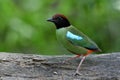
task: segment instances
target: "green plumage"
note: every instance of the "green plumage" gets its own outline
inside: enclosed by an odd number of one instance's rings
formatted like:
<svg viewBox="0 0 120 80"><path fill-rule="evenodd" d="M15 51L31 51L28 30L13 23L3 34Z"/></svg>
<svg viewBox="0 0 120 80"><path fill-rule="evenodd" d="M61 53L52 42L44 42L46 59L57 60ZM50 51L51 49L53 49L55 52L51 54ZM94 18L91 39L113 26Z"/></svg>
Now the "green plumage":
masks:
<svg viewBox="0 0 120 80"><path fill-rule="evenodd" d="M79 71L80 67L85 59L86 56L93 52L97 51L101 51L99 47L89 38L84 34L77 29L73 26L72 26L68 20L64 15L60 14L57 14L55 15L51 18L46 21L53 22L56 26L56 35L58 40L66 49L75 54L77 54L77 56L73 58L67 59L66 61L73 59L77 57L80 57L82 55L83 57L80 62L75 73L76 76L76 74L80 75Z"/></svg>
<svg viewBox="0 0 120 80"><path fill-rule="evenodd" d="M86 54L87 52L87 50L97 50L95 51L100 50L98 46L95 44L97 43L95 43L89 38L84 34L78 30L73 26L69 26L69 27L57 29L56 33L58 41L63 45L66 49L75 54Z"/></svg>

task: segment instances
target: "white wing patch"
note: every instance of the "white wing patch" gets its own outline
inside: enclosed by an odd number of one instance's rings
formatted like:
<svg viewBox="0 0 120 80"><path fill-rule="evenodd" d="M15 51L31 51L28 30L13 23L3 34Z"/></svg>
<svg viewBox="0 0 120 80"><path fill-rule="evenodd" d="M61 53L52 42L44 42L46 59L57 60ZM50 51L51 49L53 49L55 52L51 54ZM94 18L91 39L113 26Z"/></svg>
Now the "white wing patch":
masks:
<svg viewBox="0 0 120 80"><path fill-rule="evenodd" d="M68 31L66 35L68 38L77 39L77 40L81 40L84 39L80 36L74 34L69 31Z"/></svg>

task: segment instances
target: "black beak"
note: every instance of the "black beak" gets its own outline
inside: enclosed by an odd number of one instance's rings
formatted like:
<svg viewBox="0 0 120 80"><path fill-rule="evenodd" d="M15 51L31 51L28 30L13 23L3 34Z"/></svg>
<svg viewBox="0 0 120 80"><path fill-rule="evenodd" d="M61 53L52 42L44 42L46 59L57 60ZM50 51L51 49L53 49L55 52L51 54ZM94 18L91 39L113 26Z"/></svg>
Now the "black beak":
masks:
<svg viewBox="0 0 120 80"><path fill-rule="evenodd" d="M50 18L48 19L47 20L47 21L51 22L55 22L54 21L52 18Z"/></svg>

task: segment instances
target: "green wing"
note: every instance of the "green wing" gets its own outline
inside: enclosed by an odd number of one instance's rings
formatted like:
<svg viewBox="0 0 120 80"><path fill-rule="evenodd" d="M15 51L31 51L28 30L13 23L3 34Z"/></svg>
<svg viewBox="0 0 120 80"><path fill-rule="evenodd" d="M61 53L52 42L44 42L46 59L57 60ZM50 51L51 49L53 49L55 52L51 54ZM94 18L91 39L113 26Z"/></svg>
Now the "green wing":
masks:
<svg viewBox="0 0 120 80"><path fill-rule="evenodd" d="M66 37L67 40L71 43L76 46L84 47L84 48L92 50L99 50L99 47L95 44L97 43L95 43L89 38L84 34L75 28L76 27L71 26L67 28Z"/></svg>

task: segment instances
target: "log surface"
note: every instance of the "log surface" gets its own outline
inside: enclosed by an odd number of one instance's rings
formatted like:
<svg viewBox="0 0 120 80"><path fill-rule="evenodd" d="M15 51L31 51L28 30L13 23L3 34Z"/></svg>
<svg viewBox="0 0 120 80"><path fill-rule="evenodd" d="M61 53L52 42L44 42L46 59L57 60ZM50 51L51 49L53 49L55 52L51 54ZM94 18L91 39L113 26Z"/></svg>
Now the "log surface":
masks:
<svg viewBox="0 0 120 80"><path fill-rule="evenodd" d="M68 58L72 57L74 56L67 56L63 55L59 56L48 56L29 54L12 53L8 53L2 52L0 54L0 80L120 80L120 53L113 53L96 55L92 55L88 56L84 62L83 63L81 67L80 72L83 75L78 76L74 76L75 71L81 59L82 58L80 58L73 60L70 61L66 63L61 63Z"/></svg>

